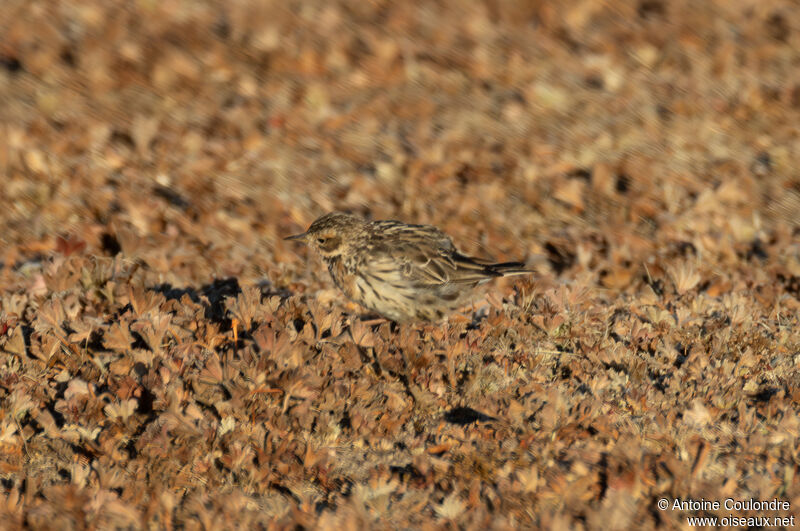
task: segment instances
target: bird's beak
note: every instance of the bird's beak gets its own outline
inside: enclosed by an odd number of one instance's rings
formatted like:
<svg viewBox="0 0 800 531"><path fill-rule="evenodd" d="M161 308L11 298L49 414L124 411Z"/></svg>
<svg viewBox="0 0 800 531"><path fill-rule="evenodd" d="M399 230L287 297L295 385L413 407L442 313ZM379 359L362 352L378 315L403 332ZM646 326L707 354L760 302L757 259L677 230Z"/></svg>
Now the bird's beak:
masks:
<svg viewBox="0 0 800 531"><path fill-rule="evenodd" d="M308 236L308 235L307 231L303 233L286 237L284 240L300 241L305 243L306 240Z"/></svg>

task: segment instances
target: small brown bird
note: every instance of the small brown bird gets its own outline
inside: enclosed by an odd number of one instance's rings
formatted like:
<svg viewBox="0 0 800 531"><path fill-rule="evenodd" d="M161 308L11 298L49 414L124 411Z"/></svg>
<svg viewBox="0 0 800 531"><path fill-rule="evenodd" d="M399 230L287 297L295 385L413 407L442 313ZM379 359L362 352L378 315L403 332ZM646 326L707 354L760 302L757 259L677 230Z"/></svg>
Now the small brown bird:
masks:
<svg viewBox="0 0 800 531"><path fill-rule="evenodd" d="M306 232L285 238L304 242L321 254L335 283L348 298L394 321L403 322L414 320L437 320L468 303L474 287L493 278L509 275L532 273L520 262L495 263L461 254L454 246L450 237L432 225L414 225L391 220L367 221L352 215L335 212L324 215L314 221Z"/></svg>

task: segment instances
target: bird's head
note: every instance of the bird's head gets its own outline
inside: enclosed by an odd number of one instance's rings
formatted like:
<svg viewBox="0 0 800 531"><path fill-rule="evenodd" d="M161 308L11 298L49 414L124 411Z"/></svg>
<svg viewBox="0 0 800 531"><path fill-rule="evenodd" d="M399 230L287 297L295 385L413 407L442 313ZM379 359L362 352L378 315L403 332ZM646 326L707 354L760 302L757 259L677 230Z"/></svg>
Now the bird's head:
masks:
<svg viewBox="0 0 800 531"><path fill-rule="evenodd" d="M301 241L317 251L325 258L333 258L344 253L354 241L365 225L363 220L353 215L336 212L325 215L314 221L306 232L285 238L286 240Z"/></svg>

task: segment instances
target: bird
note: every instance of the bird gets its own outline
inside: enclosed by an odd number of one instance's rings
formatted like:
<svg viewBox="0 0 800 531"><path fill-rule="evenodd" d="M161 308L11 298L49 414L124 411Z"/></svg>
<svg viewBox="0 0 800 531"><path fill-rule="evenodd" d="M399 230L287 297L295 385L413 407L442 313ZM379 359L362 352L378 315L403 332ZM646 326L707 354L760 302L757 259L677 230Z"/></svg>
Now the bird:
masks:
<svg viewBox="0 0 800 531"><path fill-rule="evenodd" d="M417 321L438 321L470 302L475 287L497 277L534 273L521 262L506 262L500 263L468 256L457 250L449 236L433 225L409 224L394 220L368 221L355 215L339 212L331 212L316 219L305 232L283 238L304 243L321 255L335 284L349 299L382 316L398 323Z"/></svg>

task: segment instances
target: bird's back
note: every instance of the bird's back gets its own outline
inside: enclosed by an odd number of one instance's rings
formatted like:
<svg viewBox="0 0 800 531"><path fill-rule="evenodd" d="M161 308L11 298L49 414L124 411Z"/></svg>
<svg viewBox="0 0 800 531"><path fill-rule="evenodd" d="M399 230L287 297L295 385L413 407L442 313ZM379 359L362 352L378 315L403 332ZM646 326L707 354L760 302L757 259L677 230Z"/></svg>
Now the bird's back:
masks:
<svg viewBox="0 0 800 531"><path fill-rule="evenodd" d="M351 260L347 267L354 273L353 291L359 302L375 311L398 321L417 319L435 320L464 305L473 287L481 282L513 272L525 272L519 263L496 264L466 256L458 252L449 237L435 227L428 225L410 225L395 221L377 221L368 224L360 250Z"/></svg>

